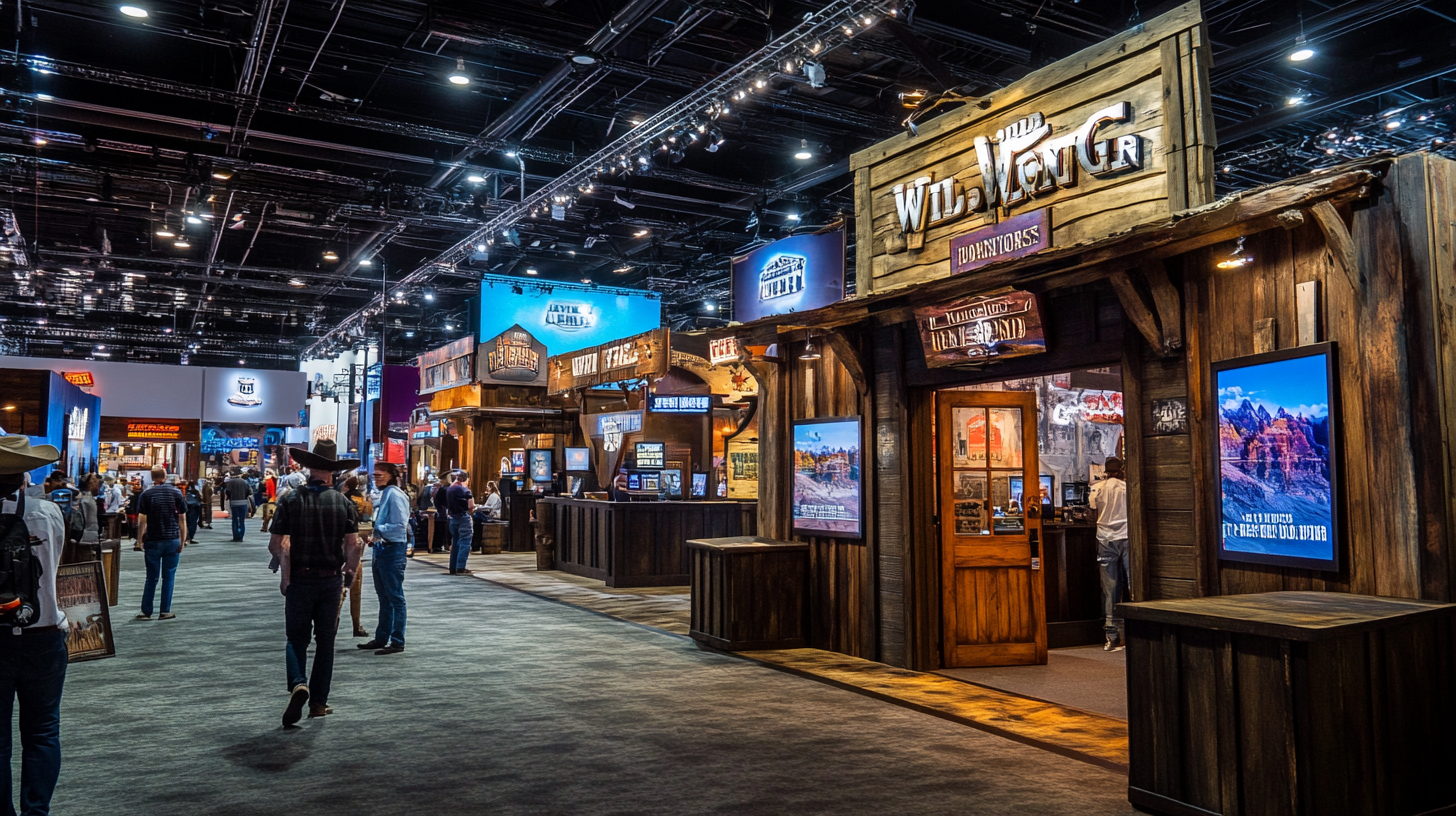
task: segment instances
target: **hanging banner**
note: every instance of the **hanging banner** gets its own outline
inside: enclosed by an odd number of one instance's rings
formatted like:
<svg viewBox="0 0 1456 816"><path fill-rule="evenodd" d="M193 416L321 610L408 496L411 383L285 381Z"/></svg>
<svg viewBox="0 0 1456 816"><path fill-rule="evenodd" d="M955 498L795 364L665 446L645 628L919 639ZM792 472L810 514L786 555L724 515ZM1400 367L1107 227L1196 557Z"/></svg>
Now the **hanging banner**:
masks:
<svg viewBox="0 0 1456 816"><path fill-rule="evenodd" d="M943 304L916 309L914 313L928 367L942 367L1007 359L1046 351L1046 340L1035 294L1021 291L1010 291L1003 293L962 298Z"/></svg>
<svg viewBox="0 0 1456 816"><path fill-rule="evenodd" d="M667 329L656 329L642 334L564 355L552 356L548 361L548 391L553 394L580 388L666 374L669 361Z"/></svg>

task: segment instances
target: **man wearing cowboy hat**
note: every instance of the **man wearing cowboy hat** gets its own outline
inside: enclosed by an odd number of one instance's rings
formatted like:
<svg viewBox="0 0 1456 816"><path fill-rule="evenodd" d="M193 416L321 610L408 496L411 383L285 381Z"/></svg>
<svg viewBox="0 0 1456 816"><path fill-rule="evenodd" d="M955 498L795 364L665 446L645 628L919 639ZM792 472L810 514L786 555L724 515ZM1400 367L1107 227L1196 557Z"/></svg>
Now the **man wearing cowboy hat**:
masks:
<svg viewBox="0 0 1456 816"><path fill-rule="evenodd" d="M26 472L60 460L60 451L50 444L32 447L25 435L0 436L0 514L17 514L26 526L28 534L40 540L41 546L32 550L42 564L37 621L25 627L0 627L0 693L8 712L14 700L19 699L19 728L22 746L20 813L47 813L61 765L60 704L68 660L66 620L56 598L56 573L67 530L60 509L51 501L20 495ZM7 768L0 776L0 788L4 795L3 812L15 812L9 763L11 746L8 737L5 741ZM0 537L15 523L10 519L0 519ZM12 726L9 716L4 726L7 736Z"/></svg>
<svg viewBox="0 0 1456 816"><path fill-rule="evenodd" d="M286 656L287 680L290 698L282 719L284 727L298 723L307 702L311 718L331 713L328 703L342 589L350 584L360 561L361 550L358 539L358 518L354 503L333 487L335 472L358 468L359 460L339 460L334 440L321 440L309 451L290 449L291 458L309 470L308 483L279 502L270 525L270 552L281 561L281 589L286 598L285 613L287 641ZM311 633L317 647L311 675L307 675L307 654Z"/></svg>

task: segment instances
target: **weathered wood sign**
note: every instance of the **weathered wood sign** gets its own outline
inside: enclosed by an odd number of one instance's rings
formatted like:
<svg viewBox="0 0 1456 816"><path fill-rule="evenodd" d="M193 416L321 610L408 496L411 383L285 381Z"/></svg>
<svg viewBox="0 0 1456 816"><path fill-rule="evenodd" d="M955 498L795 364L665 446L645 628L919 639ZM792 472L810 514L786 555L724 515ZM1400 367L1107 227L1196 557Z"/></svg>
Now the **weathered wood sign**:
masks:
<svg viewBox="0 0 1456 816"><path fill-rule="evenodd" d="M533 385L545 384L546 378L546 346L518 324L496 337L483 343L477 356L477 380L484 383L526 384Z"/></svg>
<svg viewBox="0 0 1456 816"><path fill-rule="evenodd" d="M1012 291L989 295L961 298L947 303L915 309L915 316L928 368L987 362L1044 352L1046 348L1045 336L1036 296L1029 292Z"/></svg>
<svg viewBox="0 0 1456 816"><path fill-rule="evenodd" d="M856 174L858 292L862 295L936 279L1051 247L1064 247L1095 240L1212 200L1213 129L1207 78L1207 45L1198 3L1189 3L1127 32L1035 72L991 94L854 155L850 163ZM997 242L977 246L970 234L1037 210L1045 233L1031 243L1011 228L983 233ZM1014 255L995 250L1013 246Z"/></svg>
<svg viewBox="0 0 1456 816"><path fill-rule="evenodd" d="M554 394L580 388L650 376L660 376L666 373L669 361L667 329L657 329L634 336L562 355L550 357L548 361L548 391Z"/></svg>

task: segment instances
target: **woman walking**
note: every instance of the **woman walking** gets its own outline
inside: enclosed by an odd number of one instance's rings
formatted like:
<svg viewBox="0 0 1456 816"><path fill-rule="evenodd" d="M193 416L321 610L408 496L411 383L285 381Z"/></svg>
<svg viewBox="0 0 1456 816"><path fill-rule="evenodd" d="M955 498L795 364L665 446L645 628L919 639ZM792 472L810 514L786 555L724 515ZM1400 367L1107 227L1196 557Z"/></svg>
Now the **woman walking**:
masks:
<svg viewBox="0 0 1456 816"><path fill-rule="evenodd" d="M356 646L361 649L374 650L377 656L403 652L406 618L406 607L403 589L407 548L411 547L410 502L399 486L399 473L396 465L389 463L376 463L373 475L375 486L381 491L375 515L372 561L372 577L379 603L379 621L372 640Z"/></svg>

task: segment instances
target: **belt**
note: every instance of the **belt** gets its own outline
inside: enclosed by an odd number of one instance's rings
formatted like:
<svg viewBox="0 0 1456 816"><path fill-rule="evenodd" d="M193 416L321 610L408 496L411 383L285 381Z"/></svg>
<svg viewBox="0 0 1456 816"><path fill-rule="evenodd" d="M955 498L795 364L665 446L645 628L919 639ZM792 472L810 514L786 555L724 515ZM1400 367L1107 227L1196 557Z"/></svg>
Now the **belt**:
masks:
<svg viewBox="0 0 1456 816"><path fill-rule="evenodd" d="M290 577L307 578L329 578L341 576L341 570L329 570L317 568L299 568L290 570Z"/></svg>

